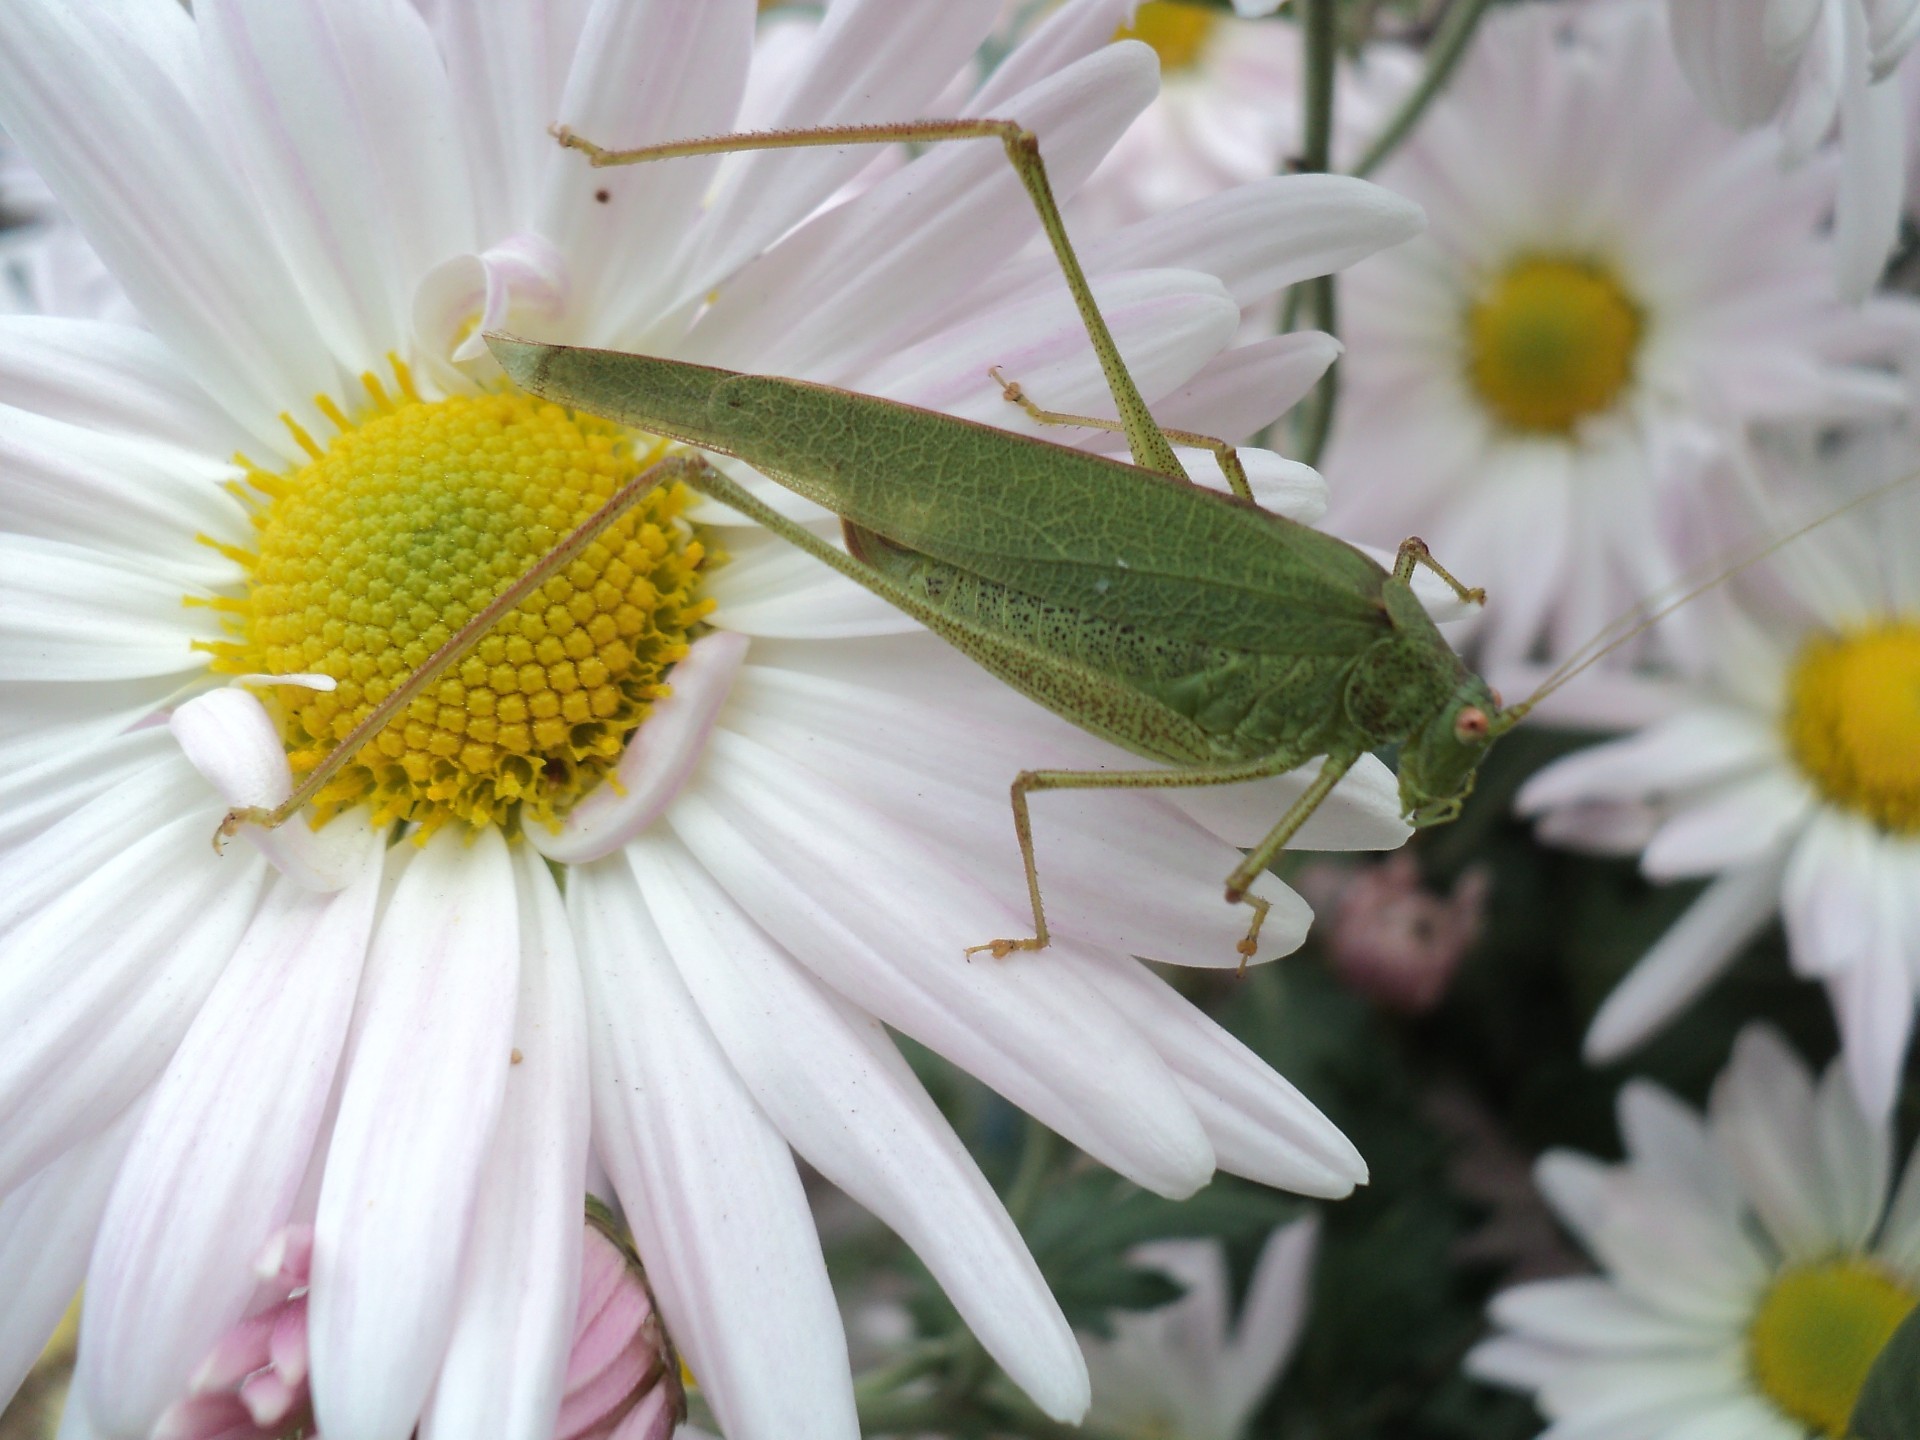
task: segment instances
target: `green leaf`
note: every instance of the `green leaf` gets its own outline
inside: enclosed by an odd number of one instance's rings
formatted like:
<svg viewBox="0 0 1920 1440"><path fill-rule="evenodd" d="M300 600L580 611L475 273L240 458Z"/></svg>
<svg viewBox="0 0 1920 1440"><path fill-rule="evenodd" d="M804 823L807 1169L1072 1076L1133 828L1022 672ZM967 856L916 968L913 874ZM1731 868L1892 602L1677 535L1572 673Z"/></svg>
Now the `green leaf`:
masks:
<svg viewBox="0 0 1920 1440"><path fill-rule="evenodd" d="M1881 1353L1862 1388L1850 1422L1851 1430L1858 1440L1913 1440L1920 1432L1920 1309L1915 1309L1900 1326Z"/></svg>

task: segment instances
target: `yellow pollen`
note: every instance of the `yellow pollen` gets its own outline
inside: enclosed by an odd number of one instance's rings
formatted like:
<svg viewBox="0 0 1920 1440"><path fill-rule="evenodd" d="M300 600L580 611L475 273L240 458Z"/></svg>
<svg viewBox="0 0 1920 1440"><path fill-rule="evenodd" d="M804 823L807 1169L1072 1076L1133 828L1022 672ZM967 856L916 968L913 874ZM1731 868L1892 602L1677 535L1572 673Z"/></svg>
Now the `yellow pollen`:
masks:
<svg viewBox="0 0 1920 1440"><path fill-rule="evenodd" d="M1591 262L1533 256L1514 263L1484 290L1466 312L1467 369L1476 394L1498 421L1512 430L1565 435L1584 417L1610 409L1631 379L1643 324L1642 312L1605 268Z"/></svg>
<svg viewBox="0 0 1920 1440"><path fill-rule="evenodd" d="M1791 1268L1781 1273L1768 1290L1749 1327L1747 1351L1750 1371L1757 1387L1789 1417L1835 1440L1844 1440L1854 1405L1875 1359L1920 1297L1875 1265L1861 1258L1845 1258Z"/></svg>
<svg viewBox="0 0 1920 1440"><path fill-rule="evenodd" d="M420 402L403 374L398 399L368 377L372 409L358 424L322 405L341 430L324 448L302 438L312 462L277 476L246 466L264 505L256 512L257 551L239 556L248 570L247 593L229 615L230 638L207 646L224 673L325 674L339 682L332 692L276 686L274 705L296 777L314 768L354 725L472 617L655 458L618 427L515 393ZM651 494L500 622L358 753L315 797L319 821L357 803L370 806L374 823L419 822L428 831L453 818L470 826L556 823L578 797L613 766L712 603L698 596L706 549L680 516L690 494L676 486Z"/></svg>
<svg viewBox="0 0 1920 1440"><path fill-rule="evenodd" d="M1794 667L1784 725L1790 748L1801 769L1830 802L1865 816L1888 832L1920 834L1920 620L1892 622L1835 636L1818 636L1804 645Z"/></svg>
<svg viewBox="0 0 1920 1440"><path fill-rule="evenodd" d="M1131 25L1120 27L1114 39L1138 39L1149 45L1159 56L1163 75L1196 68L1218 17L1208 9L1174 0L1149 0L1139 6Z"/></svg>

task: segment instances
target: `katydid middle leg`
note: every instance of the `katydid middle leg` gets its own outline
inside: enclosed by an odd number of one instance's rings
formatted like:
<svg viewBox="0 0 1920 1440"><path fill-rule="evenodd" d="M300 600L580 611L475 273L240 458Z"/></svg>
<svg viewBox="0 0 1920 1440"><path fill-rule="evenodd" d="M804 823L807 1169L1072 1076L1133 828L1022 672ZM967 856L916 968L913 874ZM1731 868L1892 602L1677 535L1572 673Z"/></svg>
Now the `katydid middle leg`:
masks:
<svg viewBox="0 0 1920 1440"><path fill-rule="evenodd" d="M1043 950L1050 942L1038 875L1028 796L1037 791L1076 789L1165 789L1231 784L1272 777L1294 767L1298 758L1279 754L1231 765L1158 770L1122 771L1049 770L1020 772L1011 786L1011 804L1035 925L1035 935L1022 939L998 939L967 948L967 954L988 950L998 959L1020 950ZM1246 893L1251 877L1236 886L1235 882L1247 867L1243 864L1228 881L1227 900L1246 904L1255 911L1246 936L1238 943L1242 969L1257 951L1258 935L1271 905L1263 899ZM1303 813L1291 828L1305 821ZM1301 808L1297 802L1288 817Z"/></svg>
<svg viewBox="0 0 1920 1440"><path fill-rule="evenodd" d="M1409 537L1399 546L1393 571L1394 578L1410 583L1416 566L1423 566L1438 576L1453 589L1460 599L1469 603L1484 604L1486 596L1483 588L1466 586L1437 561L1424 541L1417 537Z"/></svg>
<svg viewBox="0 0 1920 1440"><path fill-rule="evenodd" d="M997 367L991 367L988 374L1003 387L1003 398L1021 407L1030 418L1043 425L1072 426L1124 433L1126 427L1120 421L1044 409L1029 397L1018 380L1008 380ZM1253 501L1251 487L1236 447L1220 438L1177 429L1161 429L1160 433L1170 441L1212 451L1237 498ZM1136 463L1144 463L1136 456Z"/></svg>
<svg viewBox="0 0 1920 1440"><path fill-rule="evenodd" d="M621 149L603 147L560 125L552 132L563 146L581 151L595 169L677 158L758 150L842 146L853 144L935 143L987 138L998 139L1031 199L1097 355L1137 464L1179 479L1188 479L1166 436L1157 426L1120 354L1070 242L1040 154L1038 137L1015 121L982 118L836 126L778 131L744 132Z"/></svg>

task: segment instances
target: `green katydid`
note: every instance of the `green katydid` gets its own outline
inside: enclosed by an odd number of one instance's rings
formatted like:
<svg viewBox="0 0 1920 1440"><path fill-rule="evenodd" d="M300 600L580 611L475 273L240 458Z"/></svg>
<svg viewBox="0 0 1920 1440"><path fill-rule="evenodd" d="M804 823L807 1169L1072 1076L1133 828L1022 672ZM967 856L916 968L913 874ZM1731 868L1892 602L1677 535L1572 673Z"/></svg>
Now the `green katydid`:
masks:
<svg viewBox="0 0 1920 1440"><path fill-rule="evenodd" d="M675 456L640 477L470 622L378 707L279 808L230 813L223 834L243 823L278 824L461 652L650 486L670 477L743 513L910 614L993 673L1081 727L1171 770L1022 772L1011 786L1036 933L977 946L1000 955L1047 944L1048 934L1028 812L1028 795L1048 789L1212 786L1275 776L1324 755L1317 778L1225 881L1226 898L1255 910L1241 951L1253 955L1266 904L1247 890L1362 754L1396 744L1402 809L1416 827L1453 819L1492 740L1520 718L1455 656L1413 593L1414 567L1425 564L1465 599L1480 599L1437 564L1417 538L1403 543L1391 572L1348 544L1258 508L1230 445L1158 427L1125 367L1066 235L1033 135L1010 121L972 120L734 135L611 152L559 130L556 136L600 166L747 149L998 138L1031 196L1090 336L1121 417L1115 423L1042 412L1009 383L1004 393L1040 420L1124 430L1134 464L881 399L809 383L646 357L488 336L495 358L522 389L704 450L736 457L842 517L850 551L833 548L694 456ZM1236 493L1231 497L1192 484L1174 453L1173 440L1214 449Z"/></svg>

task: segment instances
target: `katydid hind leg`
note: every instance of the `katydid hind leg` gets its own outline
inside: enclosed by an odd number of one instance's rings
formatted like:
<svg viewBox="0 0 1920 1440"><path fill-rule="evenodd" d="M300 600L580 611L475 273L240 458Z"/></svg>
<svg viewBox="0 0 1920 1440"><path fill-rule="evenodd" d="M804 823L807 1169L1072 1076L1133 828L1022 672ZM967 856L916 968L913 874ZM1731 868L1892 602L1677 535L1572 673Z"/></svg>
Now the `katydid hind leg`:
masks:
<svg viewBox="0 0 1920 1440"><path fill-rule="evenodd" d="M1027 395L1022 384L1003 375L997 366L988 373L1003 389L1003 399L1021 407L1030 418L1042 425L1070 426L1124 434L1126 426L1119 420L1087 416L1045 409ZM1212 451L1235 496L1252 503L1253 496L1244 466L1234 445L1220 438L1182 430L1162 429L1160 433L1172 442ZM1146 466L1136 454L1135 462Z"/></svg>
<svg viewBox="0 0 1920 1440"><path fill-rule="evenodd" d="M1021 939L999 939L968 947L966 954L988 951L1002 959L1018 950L1042 950L1051 942L1045 916L1027 796L1038 791L1076 789L1163 789L1223 785L1267 778L1293 768L1293 756L1268 756L1233 765L1137 771L1075 770L1026 771L1017 776L1011 788L1011 806L1034 919L1035 935ZM1245 893L1230 895L1230 900L1247 905L1255 912L1246 935L1237 947L1244 963L1256 952L1259 932L1270 907L1264 899Z"/></svg>
<svg viewBox="0 0 1920 1440"><path fill-rule="evenodd" d="M559 126L552 132L563 146L581 151L596 169L677 158L755 150L842 146L856 144L936 143L989 138L998 140L1030 198L1091 341L1137 463L1156 472L1183 479L1187 477L1169 441L1154 420L1115 343L1069 239L1041 157L1038 138L1016 121L984 118L838 126L778 131L745 132L623 149L604 147Z"/></svg>

